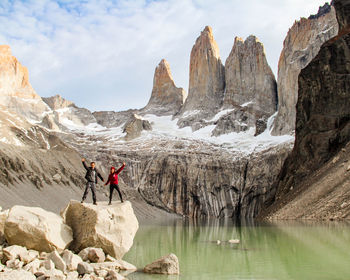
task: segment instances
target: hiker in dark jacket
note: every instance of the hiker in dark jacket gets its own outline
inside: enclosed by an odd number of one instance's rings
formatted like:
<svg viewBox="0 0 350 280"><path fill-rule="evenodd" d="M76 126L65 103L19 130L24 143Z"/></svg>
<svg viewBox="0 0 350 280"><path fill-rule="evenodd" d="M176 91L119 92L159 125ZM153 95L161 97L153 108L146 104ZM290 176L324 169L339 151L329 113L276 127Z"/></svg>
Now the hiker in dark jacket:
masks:
<svg viewBox="0 0 350 280"><path fill-rule="evenodd" d="M103 181L104 181L103 177L100 174L95 167L95 162L91 162L90 167L87 166L85 162L85 160L83 157L82 161L83 165L86 170L86 173L85 178L87 181L85 190L82 198L81 203L83 203L87 196L90 188L91 188L93 201L93 204L96 205L96 193L95 184L97 183L98 177Z"/></svg>
<svg viewBox="0 0 350 280"><path fill-rule="evenodd" d="M126 164L125 165L125 161L122 166L116 171L115 172L115 167L112 166L110 170L110 174L107 181L105 185L109 185L107 184L110 183L110 192L109 201L109 205L111 205L112 200L113 190L116 189L119 195L121 201L123 204L123 200L122 195L119 188L118 181L118 177L119 173L123 170Z"/></svg>

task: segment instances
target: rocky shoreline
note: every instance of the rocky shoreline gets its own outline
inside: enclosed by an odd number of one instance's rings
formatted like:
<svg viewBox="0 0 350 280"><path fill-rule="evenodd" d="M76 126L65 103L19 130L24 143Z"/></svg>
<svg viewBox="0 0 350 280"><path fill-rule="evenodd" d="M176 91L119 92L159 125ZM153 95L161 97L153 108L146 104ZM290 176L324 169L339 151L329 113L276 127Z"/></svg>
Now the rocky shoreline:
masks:
<svg viewBox="0 0 350 280"><path fill-rule="evenodd" d="M135 266L121 259L131 247L139 225L130 202L118 203L108 206L102 203L96 206L88 203L82 203L72 200L61 212L61 216L37 207L15 206L7 210L0 212L0 280L7 279L26 280L37 279L73 280L77 279L92 280L124 280L126 275L137 270ZM148 265L144 269L145 273L179 274L179 265L176 255L170 254Z"/></svg>

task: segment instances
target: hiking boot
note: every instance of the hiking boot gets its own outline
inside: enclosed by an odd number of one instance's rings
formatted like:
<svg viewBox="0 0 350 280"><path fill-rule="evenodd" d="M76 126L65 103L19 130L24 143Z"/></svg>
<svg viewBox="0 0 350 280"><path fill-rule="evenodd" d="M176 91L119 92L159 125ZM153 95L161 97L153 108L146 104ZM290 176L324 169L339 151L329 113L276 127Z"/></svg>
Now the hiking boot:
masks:
<svg viewBox="0 0 350 280"><path fill-rule="evenodd" d="M83 201L85 200L81 200L81 203L85 202Z"/></svg>
<svg viewBox="0 0 350 280"><path fill-rule="evenodd" d="M122 203L125 201L121 200L121 204Z"/></svg>
<svg viewBox="0 0 350 280"><path fill-rule="evenodd" d="M109 202L108 205L111 205L113 203Z"/></svg>
<svg viewBox="0 0 350 280"><path fill-rule="evenodd" d="M94 201L93 205L97 205L96 201L95 203Z"/></svg>

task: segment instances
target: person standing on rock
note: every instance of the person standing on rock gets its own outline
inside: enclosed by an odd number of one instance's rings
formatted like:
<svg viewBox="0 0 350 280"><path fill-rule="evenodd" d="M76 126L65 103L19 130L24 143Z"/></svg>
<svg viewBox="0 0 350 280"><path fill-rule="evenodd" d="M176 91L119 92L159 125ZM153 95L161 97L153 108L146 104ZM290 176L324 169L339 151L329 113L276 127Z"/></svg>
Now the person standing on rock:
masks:
<svg viewBox="0 0 350 280"><path fill-rule="evenodd" d="M123 200L121 192L119 188L118 181L118 177L119 173L123 170L126 165L124 161L123 164L116 172L115 167L112 166L110 170L110 174L106 183L105 186L109 184L110 182L110 192L109 201L109 205L111 205L112 200L113 190L116 189L119 195L121 201L123 204Z"/></svg>
<svg viewBox="0 0 350 280"><path fill-rule="evenodd" d="M83 165L86 170L86 173L85 178L87 181L84 193L82 198L81 203L83 203L87 196L90 188L92 192L93 204L96 205L97 205L96 200L96 191L95 184L97 183L98 177L102 180L102 183L104 181L103 177L101 175L97 170L95 167L95 162L91 162L90 167L87 166L85 162L85 158L83 158L82 161Z"/></svg>

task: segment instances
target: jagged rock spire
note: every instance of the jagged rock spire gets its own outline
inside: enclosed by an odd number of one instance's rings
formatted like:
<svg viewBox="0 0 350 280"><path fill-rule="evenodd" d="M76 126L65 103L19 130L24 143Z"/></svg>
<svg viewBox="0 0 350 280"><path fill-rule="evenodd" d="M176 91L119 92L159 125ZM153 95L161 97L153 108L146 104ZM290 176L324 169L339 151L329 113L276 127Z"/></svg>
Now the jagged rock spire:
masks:
<svg viewBox="0 0 350 280"><path fill-rule="evenodd" d="M187 98L182 111L183 112L191 110L209 110L218 109L222 104L225 84L224 71L224 66L223 66L220 58L218 45L214 39L211 27L206 26L197 39L191 51L190 63L189 86L188 98Z"/></svg>
<svg viewBox="0 0 350 280"><path fill-rule="evenodd" d="M252 105L252 108L264 115L270 115L276 111L277 101L277 96L276 81L273 73L267 62L263 45L255 36L251 35L245 40L236 36L233 47L225 63L225 76L226 86L224 102L225 106L241 105L250 101Z"/></svg>
<svg viewBox="0 0 350 280"><path fill-rule="evenodd" d="M170 70L170 66L168 62L163 58L158 65L155 70L153 83L153 87L151 97L146 107L142 111L146 113L148 112L151 113L164 115L165 114L174 114L178 112L183 104L186 95L185 91L181 88L176 87Z"/></svg>

